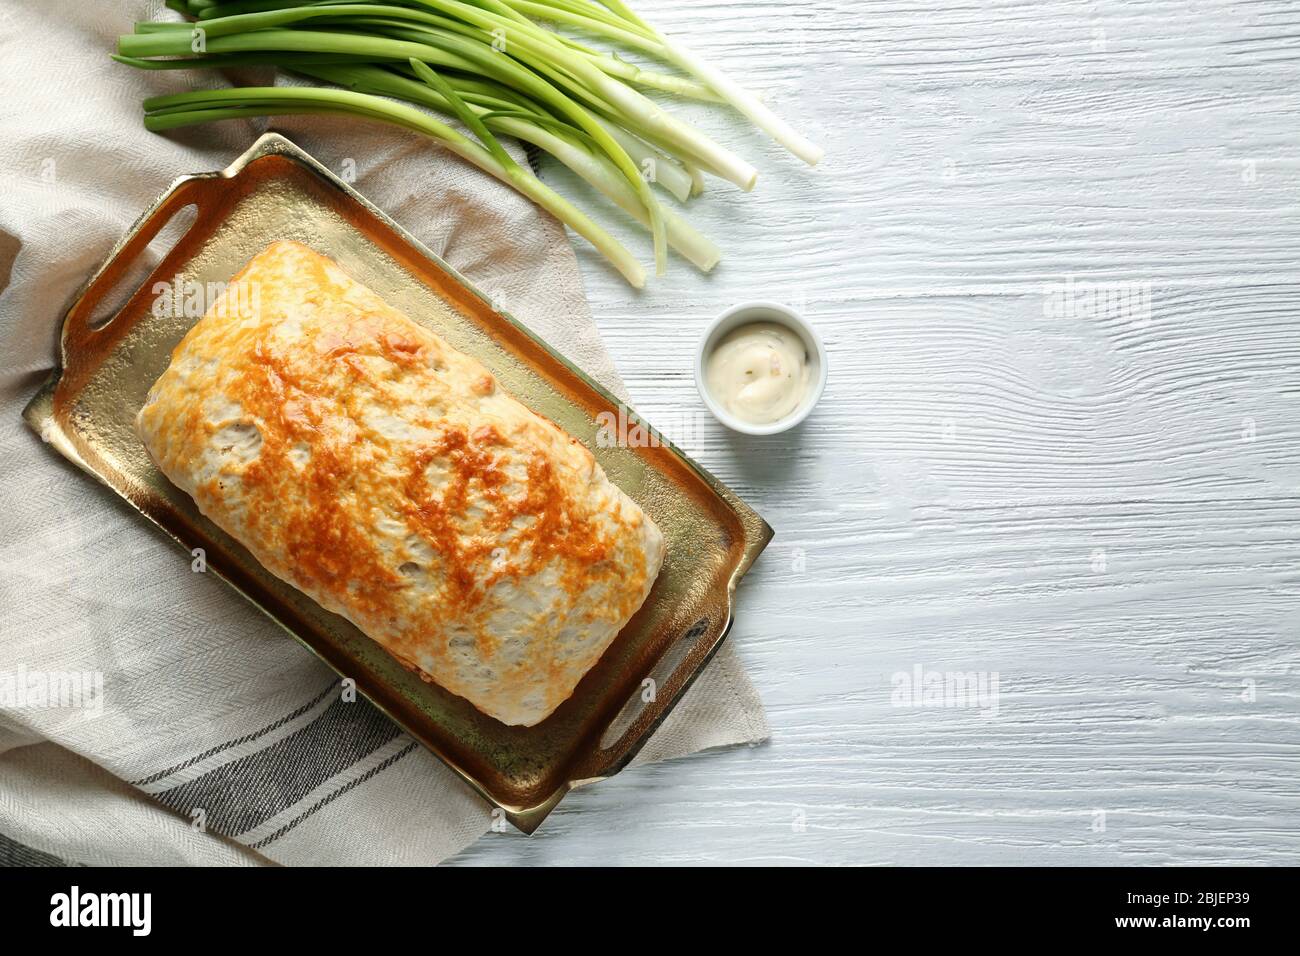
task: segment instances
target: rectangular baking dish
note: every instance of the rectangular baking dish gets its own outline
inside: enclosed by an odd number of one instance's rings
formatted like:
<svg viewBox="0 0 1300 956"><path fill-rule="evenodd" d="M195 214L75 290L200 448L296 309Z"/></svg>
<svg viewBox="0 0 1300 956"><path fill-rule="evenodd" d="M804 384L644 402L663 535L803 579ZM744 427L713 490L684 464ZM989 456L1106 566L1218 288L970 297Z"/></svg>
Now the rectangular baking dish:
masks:
<svg viewBox="0 0 1300 956"><path fill-rule="evenodd" d="M225 171L181 177L134 226L76 297L63 322L59 366L24 411L25 419L55 450L108 486L187 551L203 547L209 567L298 639L503 812L520 829L530 834L573 786L613 775L632 759L709 660L731 626L736 584L772 537L772 529L728 489L652 430L633 448L598 441L600 414L620 415L619 401L478 292L457 273L313 158L279 134L266 134ZM147 390L168 364L172 350L200 315L153 308L160 282L175 291L227 280L255 254L276 239L298 239L338 261L353 277L487 367L521 402L555 421L589 448L609 476L653 517L667 537L666 564L647 601L560 709L534 728L508 727L405 668L347 621L326 611L260 566L241 546L200 515L192 500L155 471L132 427ZM149 243L182 211L194 221L120 309L105 299L129 277ZM623 408L621 420L641 425L635 414Z"/></svg>

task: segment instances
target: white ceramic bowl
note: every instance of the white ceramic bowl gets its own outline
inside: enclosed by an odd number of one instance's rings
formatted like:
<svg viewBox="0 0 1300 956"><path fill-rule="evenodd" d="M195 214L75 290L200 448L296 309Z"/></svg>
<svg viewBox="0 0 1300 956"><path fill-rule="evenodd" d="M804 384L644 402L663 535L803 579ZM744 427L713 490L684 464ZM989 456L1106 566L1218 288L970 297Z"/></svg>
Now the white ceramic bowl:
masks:
<svg viewBox="0 0 1300 956"><path fill-rule="evenodd" d="M757 301L738 304L719 315L707 327L701 339L695 362L695 377L698 390L707 408L720 423L737 432L753 435L769 435L783 432L801 423L810 413L822 394L827 378L827 358L824 346L814 327L788 306L764 301ZM727 411L708 389L705 372L707 358L721 339L734 329L754 322L770 322L783 325L797 333L804 343L810 370L810 384L803 400L793 412L777 422L762 424L749 423Z"/></svg>

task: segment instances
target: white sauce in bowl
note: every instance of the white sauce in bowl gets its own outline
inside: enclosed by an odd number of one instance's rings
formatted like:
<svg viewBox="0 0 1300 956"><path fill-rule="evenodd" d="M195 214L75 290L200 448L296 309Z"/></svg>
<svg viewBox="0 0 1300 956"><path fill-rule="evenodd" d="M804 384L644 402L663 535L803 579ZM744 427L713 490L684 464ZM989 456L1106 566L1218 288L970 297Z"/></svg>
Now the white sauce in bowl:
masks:
<svg viewBox="0 0 1300 956"><path fill-rule="evenodd" d="M758 425L775 423L789 416L800 407L808 391L811 372L805 344L799 333L783 324L759 321L743 325L727 333L705 358L705 384L714 400L729 413L746 422Z"/></svg>

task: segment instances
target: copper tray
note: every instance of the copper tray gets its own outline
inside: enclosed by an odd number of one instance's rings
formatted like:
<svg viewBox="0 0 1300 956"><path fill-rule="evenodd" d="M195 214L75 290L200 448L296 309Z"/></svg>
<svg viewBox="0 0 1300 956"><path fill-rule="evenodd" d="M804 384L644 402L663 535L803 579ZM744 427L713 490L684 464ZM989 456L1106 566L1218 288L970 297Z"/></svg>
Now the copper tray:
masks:
<svg viewBox="0 0 1300 956"><path fill-rule="evenodd" d="M530 834L573 786L613 775L632 759L714 653L732 624L734 587L772 537L771 528L733 493L657 434L645 447L598 447L598 414L619 412L619 401L524 328L330 171L282 136L267 134L225 171L181 177L134 226L79 293L63 321L60 366L25 409L24 417L58 452L108 486L186 549L205 548L208 566L321 658L503 812L520 829ZM324 610L261 567L241 546L200 515L193 501L154 470L131 426L145 395L196 316L154 315L155 283L226 281L256 253L276 239L299 239L338 261L349 273L411 317L484 363L515 396L585 442L612 480L649 512L667 536L667 561L646 603L560 709L532 728L506 726L441 688L419 679L348 622ZM128 278L141 253L178 212L192 206L193 223L119 310L104 299Z"/></svg>

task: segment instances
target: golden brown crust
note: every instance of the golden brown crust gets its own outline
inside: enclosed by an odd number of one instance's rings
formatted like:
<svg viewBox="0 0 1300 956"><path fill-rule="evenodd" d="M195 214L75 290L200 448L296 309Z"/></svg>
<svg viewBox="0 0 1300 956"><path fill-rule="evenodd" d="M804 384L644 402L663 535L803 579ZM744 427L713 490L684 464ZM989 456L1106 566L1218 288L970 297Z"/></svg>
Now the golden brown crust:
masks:
<svg viewBox="0 0 1300 956"><path fill-rule="evenodd" d="M535 724L560 704L644 600L662 561L663 538L651 520L608 480L584 446L501 390L484 367L392 308L324 257L298 243L281 242L256 256L178 347L138 418L139 433L163 473L194 497L203 513L243 543L267 568L354 623L409 666L507 723Z"/></svg>

